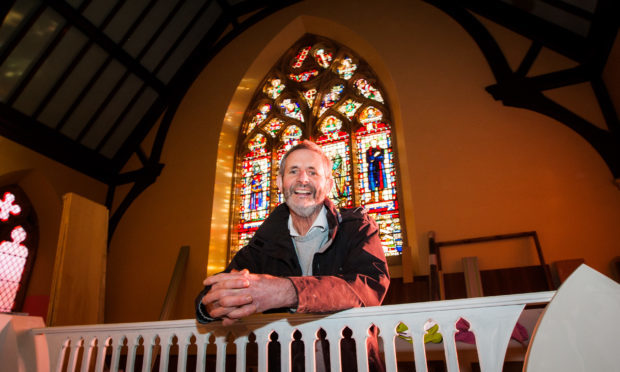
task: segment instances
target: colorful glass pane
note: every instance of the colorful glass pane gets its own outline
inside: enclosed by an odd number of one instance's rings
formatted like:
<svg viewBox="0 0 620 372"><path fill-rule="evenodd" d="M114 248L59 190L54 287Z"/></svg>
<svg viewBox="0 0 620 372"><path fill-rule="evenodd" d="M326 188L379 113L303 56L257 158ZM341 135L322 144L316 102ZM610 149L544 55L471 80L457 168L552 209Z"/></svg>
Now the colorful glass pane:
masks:
<svg viewBox="0 0 620 372"><path fill-rule="evenodd" d="M320 131L325 134L327 134L340 130L342 126L342 120L339 119L332 115L330 115L322 121L322 123L320 126Z"/></svg>
<svg viewBox="0 0 620 372"><path fill-rule="evenodd" d="M363 61L357 62L357 56L331 42L312 40L301 45L288 60L280 60L275 66L264 86L260 88L263 94L257 100L269 98L271 104L279 106L274 114L270 105L268 110L255 110L246 125L246 133L252 140L249 145L251 152L241 157L242 167L240 189L239 219L235 245L232 254L247 243L274 206L283 202L283 197L270 182L276 178L276 170L285 152L300 142L303 136L308 137L307 130L319 136L310 138L320 145L333 162L334 186L329 195L330 199L339 206L350 207L364 204L379 226L381 241L387 256L401 255L403 245L396 186L396 172L391 140L391 130L387 122L389 115L379 85L372 72ZM351 132L353 118L362 125L355 133ZM261 127L261 137L251 132ZM367 105L368 100L375 100L375 106ZM350 80L353 84L348 84L342 80ZM335 84L336 77L342 79ZM336 54L344 57L335 58Z"/></svg>
<svg viewBox="0 0 620 372"><path fill-rule="evenodd" d="M344 85L339 84L332 87L328 93L324 94L321 105L319 116L323 114L326 110L335 104L340 98L341 94L344 89Z"/></svg>
<svg viewBox="0 0 620 372"><path fill-rule="evenodd" d="M339 63L336 69L336 70L340 77L346 80L350 79L353 75L357 68L357 66L350 57L344 57Z"/></svg>
<svg viewBox="0 0 620 372"><path fill-rule="evenodd" d="M349 140L349 134L341 131L334 131L317 138L316 143L322 148L325 153L332 161L332 173L334 180L334 185L329 195L330 199L337 205L341 207L349 207L353 206L352 187Z"/></svg>
<svg viewBox="0 0 620 372"><path fill-rule="evenodd" d="M291 125L284 130L282 134L282 141L284 144L285 150L288 150L288 148L292 147L299 142L302 136L302 130L297 126Z"/></svg>
<svg viewBox="0 0 620 372"><path fill-rule="evenodd" d="M313 88L308 90L303 93L304 97L305 98L307 102L309 107L313 107L312 106L316 97L317 91L317 90Z"/></svg>
<svg viewBox="0 0 620 372"><path fill-rule="evenodd" d="M240 215L238 228L239 234L239 240L237 246L237 250L246 245L258 227L267 216L269 208L270 190L271 158L268 153L264 148L260 148L245 155L241 165L241 174L239 215Z"/></svg>
<svg viewBox="0 0 620 372"><path fill-rule="evenodd" d="M314 53L314 55L315 59L320 66L324 68L328 68L330 65L332 61L333 57L333 53L329 52L322 48L318 48Z"/></svg>
<svg viewBox="0 0 620 372"><path fill-rule="evenodd" d="M349 119L353 117L358 108L363 104L352 99L347 99L338 109L338 111L347 116Z"/></svg>
<svg viewBox="0 0 620 372"><path fill-rule="evenodd" d="M367 98L372 99L381 103L384 103L381 93L366 80L364 79L357 79L354 84L360 94Z"/></svg>
<svg viewBox="0 0 620 372"><path fill-rule="evenodd" d="M255 127L264 121L267 117L271 109L271 105L269 104L262 104L259 108L257 113L253 116L250 122L249 122L245 131L245 134L249 134Z"/></svg>
<svg viewBox="0 0 620 372"><path fill-rule="evenodd" d="M252 151L256 151L265 147L266 143L266 137L259 133L251 139L248 144L248 148Z"/></svg>
<svg viewBox="0 0 620 372"><path fill-rule="evenodd" d="M396 179L390 129L385 123L374 121L370 127L361 127L356 133L358 188L359 203L366 206L379 225L380 229L380 236L386 255L399 255L402 251L402 238L396 194Z"/></svg>
<svg viewBox="0 0 620 372"><path fill-rule="evenodd" d="M0 312L11 312L15 303L15 299L20 286L20 283L28 254L28 248L21 243L27 239L27 234L25 230L22 226L15 226L10 233L11 241L0 241Z"/></svg>
<svg viewBox="0 0 620 372"><path fill-rule="evenodd" d="M281 129L284 124L283 120L277 119L272 119L266 124L265 129L271 136L275 138L277 132Z"/></svg>
<svg viewBox="0 0 620 372"><path fill-rule="evenodd" d="M299 103L289 98L284 99L280 105L283 113L287 116L294 119L304 122L304 118Z"/></svg>
<svg viewBox="0 0 620 372"><path fill-rule="evenodd" d="M313 70L306 71L299 74L289 74L289 78L297 82L305 82L318 75L318 71L315 69L311 69Z"/></svg>
<svg viewBox="0 0 620 372"><path fill-rule="evenodd" d="M378 109L372 106L368 106L360 113L359 118L360 123L364 124L365 125L382 120L383 116L382 112Z"/></svg>
<svg viewBox="0 0 620 372"><path fill-rule="evenodd" d="M16 216L21 212L21 207L17 204L15 204L15 195L9 192L5 192L5 193L2 199L0 199L0 221L7 221L11 215Z"/></svg>
<svg viewBox="0 0 620 372"><path fill-rule="evenodd" d="M285 86L279 78L272 78L274 79L269 79L266 85L264 86L263 91L268 97L272 99L276 99L281 93L284 90Z"/></svg>
<svg viewBox="0 0 620 372"><path fill-rule="evenodd" d="M293 68L300 68L303 64L308 55L309 51L311 50L311 46L306 46L299 51L297 55L293 58L292 65Z"/></svg>

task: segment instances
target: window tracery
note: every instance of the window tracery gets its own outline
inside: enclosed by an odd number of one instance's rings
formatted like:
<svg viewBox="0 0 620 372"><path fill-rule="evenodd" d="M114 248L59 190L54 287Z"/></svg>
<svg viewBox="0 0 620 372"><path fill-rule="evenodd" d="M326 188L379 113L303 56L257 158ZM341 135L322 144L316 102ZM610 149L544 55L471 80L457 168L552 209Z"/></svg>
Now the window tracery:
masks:
<svg viewBox="0 0 620 372"><path fill-rule="evenodd" d="M383 90L370 67L352 51L333 41L313 35L306 35L284 54L260 84L247 110L241 127L237 159L234 224L230 257L239 249L245 245L273 208L284 201L277 189L275 180L280 160L286 151L303 139L311 139L320 145L333 162L334 187L329 196L339 207L365 206L378 223L382 243L387 256L400 256L403 246L397 188L397 172L392 142L390 113Z"/></svg>

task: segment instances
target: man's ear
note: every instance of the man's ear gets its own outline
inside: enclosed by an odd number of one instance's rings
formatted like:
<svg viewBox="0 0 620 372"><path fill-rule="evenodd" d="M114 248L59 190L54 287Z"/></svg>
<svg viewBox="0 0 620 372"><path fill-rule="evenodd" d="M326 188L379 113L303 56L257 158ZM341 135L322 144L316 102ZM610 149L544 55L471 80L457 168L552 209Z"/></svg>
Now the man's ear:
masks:
<svg viewBox="0 0 620 372"><path fill-rule="evenodd" d="M281 193L283 193L282 188L282 176L278 174L276 178L276 182L278 189Z"/></svg>
<svg viewBox="0 0 620 372"><path fill-rule="evenodd" d="M327 191L328 197L334 186L334 181L333 177L330 177L326 180L327 184Z"/></svg>

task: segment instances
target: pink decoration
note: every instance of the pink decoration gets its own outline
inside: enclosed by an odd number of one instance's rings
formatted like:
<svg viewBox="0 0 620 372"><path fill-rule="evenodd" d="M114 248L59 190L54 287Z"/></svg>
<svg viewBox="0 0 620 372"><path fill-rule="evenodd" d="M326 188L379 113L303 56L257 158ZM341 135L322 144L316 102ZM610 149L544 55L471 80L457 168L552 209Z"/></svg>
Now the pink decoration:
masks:
<svg viewBox="0 0 620 372"><path fill-rule="evenodd" d="M12 193L6 192L3 197L3 199L0 199L0 220L4 221L8 220L10 214L14 215L18 215L21 211L21 206L12 203L15 201L15 197Z"/></svg>

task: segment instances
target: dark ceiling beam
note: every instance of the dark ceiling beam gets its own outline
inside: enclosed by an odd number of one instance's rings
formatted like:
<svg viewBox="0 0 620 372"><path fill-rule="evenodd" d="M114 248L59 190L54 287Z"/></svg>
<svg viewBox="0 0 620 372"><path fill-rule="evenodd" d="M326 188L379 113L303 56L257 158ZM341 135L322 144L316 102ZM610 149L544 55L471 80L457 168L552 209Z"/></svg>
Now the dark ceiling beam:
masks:
<svg viewBox="0 0 620 372"><path fill-rule="evenodd" d="M538 54L535 44L540 42L538 38L533 39L534 43L517 72L512 72L498 44L480 21L473 17L462 3L472 3L472 0L462 2L425 0L443 11L457 21L474 40L480 48L492 71L497 83L485 88L496 100L500 100L504 105L532 110L554 119L572 129L584 138L599 154L606 163L616 181L620 183L620 135L617 130L618 126L618 118L601 78L601 72L591 60L606 61L609 52L607 48L599 47L582 51L583 55L576 56L575 60L580 63L578 67L533 77L525 77L522 71L528 69ZM609 130L603 130L542 94L545 90L577 84L585 82L591 83ZM617 28L603 28L616 37ZM611 6L604 7L606 12L611 10ZM597 15L602 10L597 9ZM601 36L606 31L600 31Z"/></svg>
<svg viewBox="0 0 620 372"><path fill-rule="evenodd" d="M233 28L230 32L224 35L229 23L227 16L222 15L210 29L191 55L171 80L169 87L170 97L183 96L203 69L219 51L237 36L256 23L273 13L300 0L285 0L261 2L254 0L247 0L242 3L260 3L269 5L255 13L241 23L238 28ZM144 138L164 111L167 105L167 99L159 97L114 157L114 161L119 169L127 162L133 153L133 149L141 143Z"/></svg>
<svg viewBox="0 0 620 372"><path fill-rule="evenodd" d="M119 170L124 166L131 156L135 148L140 145L143 139L151 129L164 111L168 103L167 102L169 98L179 95L185 95L180 90L172 87L180 85L176 82L182 79L179 77L188 72L186 68L187 62L183 65L171 80L170 85L170 94L166 97L159 96L128 138L113 159L117 165ZM208 50L210 45L214 43L224 31L229 22L220 17L207 33L192 55L198 54L197 50ZM190 56L188 60L196 57Z"/></svg>
<svg viewBox="0 0 620 372"><path fill-rule="evenodd" d="M562 10L568 13L586 20L592 20L593 13L589 11L582 8L576 6L565 1L559 0L541 0L541 1L550 5L554 7Z"/></svg>
<svg viewBox="0 0 620 372"><path fill-rule="evenodd" d="M62 40L71 26L67 21L60 30L57 32L52 41L47 45L45 49L30 68L27 74L21 79L16 88L15 88L6 102L9 106L13 106L14 103L19 97L23 91L33 78L47 59ZM92 1L88 0L81 4L78 10L81 11Z"/></svg>
<svg viewBox="0 0 620 372"><path fill-rule="evenodd" d="M533 42L521 63L515 73L519 76L526 76L536 59L539 55L542 49L542 44L537 42Z"/></svg>
<svg viewBox="0 0 620 372"><path fill-rule="evenodd" d="M2 65L15 48L22 40L35 22L38 20L41 15L45 10L45 6L43 4L39 4L37 8L29 14L26 20L20 23L20 27L2 49L0 52L0 65Z"/></svg>
<svg viewBox="0 0 620 372"><path fill-rule="evenodd" d="M190 86L204 68L220 50L241 33L257 22L276 11L299 0L269 2L272 6L262 9L249 17L228 33L223 35L231 21L228 15L222 14L203 38L192 54L171 80L170 87L170 94L165 98L160 96L124 145L115 158L119 170L128 161L130 156L138 149L143 138L152 128L165 109L149 158L142 169L118 176L117 182L135 181L133 186L118 207L113 213L109 222L109 238L111 238L122 217L134 200L153 183L160 174L164 166L159 162L167 134L177 109ZM108 194L108 204L112 206L115 187L111 185Z"/></svg>
<svg viewBox="0 0 620 372"><path fill-rule="evenodd" d="M98 108L96 109L80 132L76 139L79 143L85 137L97 120L107 107L127 80L131 74L131 71L126 70L100 104ZM140 62L144 57L178 12L186 1L187 0L180 0L175 5L147 42L142 47L135 59ZM133 29L131 32L127 32L121 43L118 44L122 46L129 38L133 32ZM110 57L109 59L105 61L109 63ZM155 72L151 73L155 76Z"/></svg>
<svg viewBox="0 0 620 372"><path fill-rule="evenodd" d="M148 84L154 89L161 94L166 93L165 84L158 79L153 75L143 66L112 40L98 28L74 9L72 6L61 0L44 0L49 6L62 15L73 25L88 36L88 38L96 43L133 73Z"/></svg>
<svg viewBox="0 0 620 372"><path fill-rule="evenodd" d="M2 4L0 4L0 23L1 25L4 21L9 12L16 2L16 0L7 0L2 2Z"/></svg>
<svg viewBox="0 0 620 372"><path fill-rule="evenodd" d="M206 0L194 15L188 24L186 24L184 30L180 33L175 41L153 70L153 74L157 75L161 69L165 64L190 31L192 30L194 26L207 10L213 1L214 0ZM100 152L103 147L118 128L130 110L144 92L147 85L143 85L133 96L110 128L100 141L96 148L96 152ZM136 147L141 151L142 151L139 146Z"/></svg>
<svg viewBox="0 0 620 372"><path fill-rule="evenodd" d="M116 174L114 170L112 161L73 141L50 128L11 108L4 103L0 103L0 135L36 151L41 154L102 182L108 184L114 181Z"/></svg>
<svg viewBox="0 0 620 372"><path fill-rule="evenodd" d="M455 6L468 9L509 29L522 35L533 41L538 41L546 47L572 59L579 62L583 62L584 55L587 45L585 38L573 32L556 25L548 22L525 11L501 1L475 0L424 0L441 8L455 7Z"/></svg>
<svg viewBox="0 0 620 372"><path fill-rule="evenodd" d="M620 1L616 0L598 0L594 15L592 24L587 39L587 49L585 53L587 58L586 62L593 72L600 75L605 67L609 55L615 42L620 24Z"/></svg>

